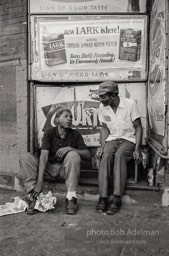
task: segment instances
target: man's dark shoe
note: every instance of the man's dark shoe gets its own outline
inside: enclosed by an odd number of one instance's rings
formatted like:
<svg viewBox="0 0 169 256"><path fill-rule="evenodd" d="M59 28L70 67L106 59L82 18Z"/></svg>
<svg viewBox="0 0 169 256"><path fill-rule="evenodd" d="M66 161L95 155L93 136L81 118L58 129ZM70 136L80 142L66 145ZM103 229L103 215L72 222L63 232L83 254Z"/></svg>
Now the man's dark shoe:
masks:
<svg viewBox="0 0 169 256"><path fill-rule="evenodd" d="M73 199L69 200L66 198L66 213L69 214L76 214L78 210L77 198L73 197L71 198Z"/></svg>
<svg viewBox="0 0 169 256"><path fill-rule="evenodd" d="M100 213L104 213L106 211L107 203L107 198L101 197L100 197L96 207L97 212Z"/></svg>
<svg viewBox="0 0 169 256"><path fill-rule="evenodd" d="M108 215L113 215L119 211L120 211L121 205L121 200L115 201L117 200L112 199L109 203L106 213Z"/></svg>

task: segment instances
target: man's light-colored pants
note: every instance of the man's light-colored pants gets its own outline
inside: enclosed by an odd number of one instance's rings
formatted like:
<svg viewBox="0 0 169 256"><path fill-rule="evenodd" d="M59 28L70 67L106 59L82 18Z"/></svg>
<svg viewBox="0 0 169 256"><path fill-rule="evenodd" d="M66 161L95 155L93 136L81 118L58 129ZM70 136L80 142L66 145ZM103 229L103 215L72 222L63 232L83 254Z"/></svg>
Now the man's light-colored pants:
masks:
<svg viewBox="0 0 169 256"><path fill-rule="evenodd" d="M47 164L44 175L44 179L48 180L49 181L54 181L60 178L65 179L66 186L68 191L76 191L80 175L80 166L81 160L80 156L77 152L73 151L69 151L71 152L68 152L64 159L63 163L50 164L49 161ZM39 159L30 153L26 153L20 160L20 165L22 170L25 183L25 187L28 194L35 186L37 181L38 173L38 169Z"/></svg>
<svg viewBox="0 0 169 256"><path fill-rule="evenodd" d="M112 193L115 195L119 195L119 196L123 195L124 190L126 185L127 175L127 162L129 162L133 157L133 152L135 148L135 144L129 141L121 139L117 139L117 140L108 141L105 143L104 150L100 164L99 169L99 193L100 197L107 197L108 193L109 185L112 186L114 192ZM112 183L114 184L110 184L110 177L114 177Z"/></svg>

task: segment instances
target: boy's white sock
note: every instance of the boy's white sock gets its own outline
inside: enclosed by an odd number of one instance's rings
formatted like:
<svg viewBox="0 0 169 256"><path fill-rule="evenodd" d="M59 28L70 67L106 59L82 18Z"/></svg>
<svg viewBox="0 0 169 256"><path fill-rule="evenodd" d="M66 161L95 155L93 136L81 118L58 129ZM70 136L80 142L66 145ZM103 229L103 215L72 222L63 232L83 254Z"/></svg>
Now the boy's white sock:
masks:
<svg viewBox="0 0 169 256"><path fill-rule="evenodd" d="M76 198L76 191L68 191L66 198L69 200L73 199L71 198L74 197Z"/></svg>

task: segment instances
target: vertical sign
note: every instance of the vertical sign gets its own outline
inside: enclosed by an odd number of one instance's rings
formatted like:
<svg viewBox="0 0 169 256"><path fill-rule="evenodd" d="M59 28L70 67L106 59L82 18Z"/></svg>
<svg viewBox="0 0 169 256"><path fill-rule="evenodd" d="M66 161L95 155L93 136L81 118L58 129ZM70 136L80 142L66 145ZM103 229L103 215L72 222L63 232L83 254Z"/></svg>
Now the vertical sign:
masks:
<svg viewBox="0 0 169 256"><path fill-rule="evenodd" d="M165 72L166 44L165 20L166 17L165 12L165 1L155 1L152 9L150 25L150 66L148 84L148 111L151 130L153 134L164 136L165 130L165 96L166 76Z"/></svg>

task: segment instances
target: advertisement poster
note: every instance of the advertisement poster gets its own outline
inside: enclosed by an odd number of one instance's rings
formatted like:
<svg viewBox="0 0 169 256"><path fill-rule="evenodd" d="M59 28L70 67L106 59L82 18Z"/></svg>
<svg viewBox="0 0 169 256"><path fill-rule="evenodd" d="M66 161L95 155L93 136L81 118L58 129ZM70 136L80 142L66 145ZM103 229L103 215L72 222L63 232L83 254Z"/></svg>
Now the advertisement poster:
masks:
<svg viewBox="0 0 169 256"><path fill-rule="evenodd" d="M55 121L55 114L58 109L62 107L68 108L72 111L73 121L72 128L78 130L82 135L87 146L92 147L98 147L101 127L101 124L98 118L98 110L100 103L98 96L94 93L98 90L98 85L84 85L68 87L43 87L39 85L36 85L36 103L35 101L36 109L36 131L38 142L38 146L40 147L43 134L45 130L56 126ZM130 84L119 84L119 94L121 97L132 98L136 101L141 115L141 119L143 126L144 130L144 134L146 134L146 106L145 87L145 83L139 83L137 84L134 83ZM138 86L138 90L134 89Z"/></svg>
<svg viewBox="0 0 169 256"><path fill-rule="evenodd" d="M85 0L87 1L81 0L35 0L30 0L30 12L31 14L36 13L47 13L47 14L56 12L57 14L60 13L111 13L109 12L117 13L115 12L124 13L124 12L131 13L146 13L146 5L147 1L145 0L91 0Z"/></svg>
<svg viewBox="0 0 169 256"><path fill-rule="evenodd" d="M41 16L37 17L31 16L31 54L32 58L30 66L31 70L30 79L34 80L43 81L101 81L110 79L118 81L130 80L137 81L146 80L146 60L147 40L146 36L147 30L147 21L146 16L126 16L62 16L57 17Z"/></svg>
<svg viewBox="0 0 169 256"><path fill-rule="evenodd" d="M148 109L150 125L153 133L159 135L164 136L165 130L165 91L166 81L165 66L166 46L165 23L165 1L155 1L153 6L150 24L150 69L148 83Z"/></svg>

